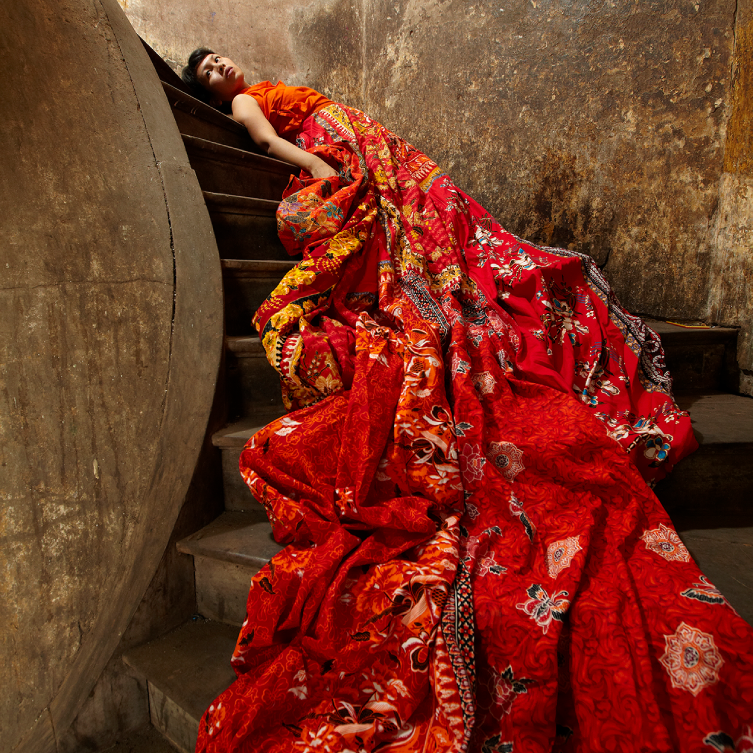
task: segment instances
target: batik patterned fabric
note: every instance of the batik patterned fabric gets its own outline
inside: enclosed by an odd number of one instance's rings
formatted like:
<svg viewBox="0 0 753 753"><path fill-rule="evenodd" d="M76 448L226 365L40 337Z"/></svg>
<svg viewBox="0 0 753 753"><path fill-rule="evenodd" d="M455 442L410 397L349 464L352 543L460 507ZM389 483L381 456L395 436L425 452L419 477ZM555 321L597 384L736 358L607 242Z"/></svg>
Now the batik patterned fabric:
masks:
<svg viewBox="0 0 753 753"><path fill-rule="evenodd" d="M747 739L753 719L753 631L700 574L643 477L654 478L694 446L688 420L673 404L657 338L620 308L602 277L588 260L572 252L537 248L505 232L425 156L358 111L332 105L306 121L298 142L340 170L338 179L293 181L278 214L280 235L288 250L304 258L259 309L255 320L270 360L279 372L290 413L254 435L241 455L241 473L270 518L276 540L287 545L253 580L233 661L238 678L203 715L197 751L379 752L701 751Z"/></svg>

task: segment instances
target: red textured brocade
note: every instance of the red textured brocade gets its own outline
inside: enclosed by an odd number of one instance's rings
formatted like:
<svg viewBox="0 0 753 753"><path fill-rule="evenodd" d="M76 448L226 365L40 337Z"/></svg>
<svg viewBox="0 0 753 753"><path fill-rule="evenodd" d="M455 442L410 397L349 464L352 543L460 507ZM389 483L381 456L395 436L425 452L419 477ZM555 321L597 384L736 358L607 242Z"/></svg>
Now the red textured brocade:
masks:
<svg viewBox="0 0 753 753"><path fill-rule="evenodd" d="M342 170L338 180L293 183L278 215L281 237L291 252L304 250L304 259L264 304L255 319L270 359L282 374L285 399L294 410L256 434L241 454L241 473L270 517L276 539L288 546L254 577L233 661L239 679L212 704L201 721L197 751L361 751L519 753L551 751L753 751L753 632L700 573L638 469L650 478L694 448L688 418L673 406L657 340L617 305L597 270L573 252L537 248L506 233L423 155L357 111L332 105L306 121L300 141Z"/></svg>

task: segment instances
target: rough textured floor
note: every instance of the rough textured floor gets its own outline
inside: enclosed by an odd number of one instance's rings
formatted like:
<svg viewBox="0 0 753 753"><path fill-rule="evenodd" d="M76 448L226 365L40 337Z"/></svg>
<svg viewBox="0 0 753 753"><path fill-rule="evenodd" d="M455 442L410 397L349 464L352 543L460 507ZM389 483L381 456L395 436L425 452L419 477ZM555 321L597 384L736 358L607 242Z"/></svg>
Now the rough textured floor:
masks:
<svg viewBox="0 0 753 753"><path fill-rule="evenodd" d="M718 588L732 606L749 624L753 625L753 527L679 530L679 535L695 560L710 582Z"/></svg>
<svg viewBox="0 0 753 753"><path fill-rule="evenodd" d="M153 727L150 726L145 730L133 733L123 738L113 747L107 749L106 753L176 753L176 749Z"/></svg>

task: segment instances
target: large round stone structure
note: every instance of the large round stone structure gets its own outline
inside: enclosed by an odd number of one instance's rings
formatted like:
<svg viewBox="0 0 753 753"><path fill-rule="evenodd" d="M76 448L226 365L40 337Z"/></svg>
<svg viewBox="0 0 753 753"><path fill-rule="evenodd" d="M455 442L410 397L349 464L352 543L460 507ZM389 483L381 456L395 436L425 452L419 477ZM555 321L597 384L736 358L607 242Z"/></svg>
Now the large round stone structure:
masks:
<svg viewBox="0 0 753 753"><path fill-rule="evenodd" d="M208 214L158 78L137 36L115 0L29 0L20 4L8 0L0 5L1 48L6 67L0 82L2 100L0 190L0 516L1 560L0 748L4 751L54 751L110 658L156 569L188 487L205 431L222 347L221 270Z"/></svg>

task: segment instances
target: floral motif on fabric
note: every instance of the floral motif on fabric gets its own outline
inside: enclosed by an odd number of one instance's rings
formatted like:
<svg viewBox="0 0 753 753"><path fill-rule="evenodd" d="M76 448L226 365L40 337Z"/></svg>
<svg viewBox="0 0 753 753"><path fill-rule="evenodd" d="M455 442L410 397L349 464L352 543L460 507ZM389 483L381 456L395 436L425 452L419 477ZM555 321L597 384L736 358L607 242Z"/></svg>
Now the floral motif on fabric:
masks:
<svg viewBox="0 0 753 753"><path fill-rule="evenodd" d="M563 598L569 595L569 591L562 591L555 593L550 597L544 588L539 584L532 584L526 591L529 597L525 602L519 603L515 607L528 615L546 634L553 620L561 623L570 605L570 600Z"/></svg>
<svg viewBox="0 0 753 753"><path fill-rule="evenodd" d="M223 706L222 700L210 705L207 713L211 715L211 724L207 724L205 727L205 733L211 737L218 732L219 732L227 715L227 708Z"/></svg>
<svg viewBox="0 0 753 753"><path fill-rule="evenodd" d="M510 442L491 442L487 448L487 457L491 463L501 471L505 478L512 480L521 472L526 469L522 461L523 452Z"/></svg>
<svg viewBox="0 0 753 753"><path fill-rule="evenodd" d="M533 680L523 677L516 678L510 665L501 673L494 673L492 677L493 684L492 693L495 711L500 715L505 715L509 713L517 696L528 692L528 687L534 684Z"/></svg>
<svg viewBox="0 0 753 753"><path fill-rule="evenodd" d="M668 455L671 448L671 435L666 436L660 435L648 437L645 444L644 455L649 461L650 465L657 465L665 460Z"/></svg>
<svg viewBox="0 0 753 753"><path fill-rule="evenodd" d="M589 329L579 321L579 317L574 308L577 299L571 287L564 283L553 283L547 299L543 290L538 292L544 310L540 317L544 330L539 330L541 339L548 343L547 352L550 356L553 352L551 345L557 344L562 345L566 336L571 345L577 347L581 345L577 335L585 335L589 334Z"/></svg>
<svg viewBox="0 0 753 753"><path fill-rule="evenodd" d="M646 548L656 553L668 561L678 561L687 562L691 560L690 555L687 549L673 529L661 523L658 528L645 531L640 538L645 542Z"/></svg>
<svg viewBox="0 0 753 753"><path fill-rule="evenodd" d="M506 572L507 568L496 562L494 552L490 552L478 561L478 567L477 571L478 575L482 576L490 574L498 576Z"/></svg>
<svg viewBox="0 0 753 753"><path fill-rule="evenodd" d="M723 604L727 603L725 598L719 590L711 584L705 576L701 575L700 582L694 583L692 587L680 593L683 597L709 604Z"/></svg>
<svg viewBox="0 0 753 753"><path fill-rule="evenodd" d="M510 495L509 504L509 509L512 515L518 518L522 524L529 540L533 541L536 529L532 522L530 520L524 509L523 503L514 493Z"/></svg>
<svg viewBox="0 0 753 753"><path fill-rule="evenodd" d="M281 426L275 433L276 435L281 436L286 436L294 431L295 431L296 427L300 426L301 422L295 420L288 416L286 416L281 419Z"/></svg>
<svg viewBox="0 0 753 753"><path fill-rule="evenodd" d="M255 321L269 359L281 376L288 413L257 433L240 454L241 475L270 518L275 539L286 546L254 576L232 663L239 678L214 702L199 724L199 753L354 752L506 753L532 750L694 750L718 730L737 740L753 694L753 635L733 611L679 594L701 578L694 564L671 568L635 544L635 519L671 525L656 500L635 475L634 467L651 480L694 448L689 420L660 386L646 386L646 367L668 383L659 341L623 311L590 259L568 250L544 249L516 238L404 141L360 112L333 104L305 121L297 143L336 166L338 177L317 182L303 173L286 192L278 217L284 247L301 260L257 311ZM671 707L651 705L657 683L669 683L660 660L664 642L691 608L726 658L723 710L712 695L676 692ZM569 591L539 582L548 572L547 544L575 536L589 554L586 576L570 587L580 555L564 573ZM650 651L630 684L614 681L627 675L623 638ZM473 375L488 373L494 378L494 399L481 399ZM597 398L598 406L573 399L573 385ZM622 557L630 577L629 587L612 565ZM595 415L620 437L613 442L592 419ZM565 618L570 601L581 619Z"/></svg>
<svg viewBox="0 0 753 753"><path fill-rule="evenodd" d="M466 512L471 520L475 520L480 514L480 512L476 506L470 503L466 503Z"/></svg>
<svg viewBox="0 0 753 753"><path fill-rule="evenodd" d="M482 395L487 395L493 393L494 389L496 383L491 373L492 372L484 371L486 372L476 373L472 375L471 379L477 391Z"/></svg>
<svg viewBox="0 0 753 753"><path fill-rule="evenodd" d="M548 571L551 578L555 579L561 571L569 567L574 557L582 548L579 543L579 535L554 542L548 546L546 555Z"/></svg>
<svg viewBox="0 0 753 753"><path fill-rule="evenodd" d="M479 446L474 444L466 443L463 448L460 454L460 468L462 476L469 481L479 481L483 475L483 470L486 460L480 451Z"/></svg>
<svg viewBox="0 0 753 753"><path fill-rule="evenodd" d="M468 372L470 368L470 363L465 360L463 360L457 352L453 352L451 359L451 371L453 375L469 373Z"/></svg>
<svg viewBox="0 0 753 753"><path fill-rule="evenodd" d="M491 575L499 576L508 570L496 561L496 556L493 547L495 539L503 534L501 529L495 525L482 531L479 535L467 537L464 532L465 528L460 530L465 542L465 555L462 560L470 570L475 562L475 573L480 576Z"/></svg>
<svg viewBox="0 0 753 753"><path fill-rule="evenodd" d="M719 672L724 662L711 634L705 633L682 622L673 635L665 635L665 652L660 661L668 672L673 687L687 691L696 696L705 688L716 683L719 679Z"/></svg>
<svg viewBox="0 0 753 753"><path fill-rule="evenodd" d="M598 411L595 415L606 424L608 435L616 441L622 444L627 444L628 452L640 447L644 449L641 455L646 460L649 467L656 468L662 465L671 452L674 436L665 430L660 429L659 423L668 424L675 422L682 414L672 415L665 412L664 408L660 407L654 416L636 416L630 412L617 412L613 417ZM594 397L590 404L596 405L598 401Z"/></svg>
<svg viewBox="0 0 753 753"><path fill-rule="evenodd" d="M721 730L709 734L703 739L704 744L712 748L720 753L753 753L753 727L747 725L743 734L736 741L732 736Z"/></svg>
<svg viewBox="0 0 753 753"><path fill-rule="evenodd" d="M612 356L611 350L605 347L603 343L599 343L594 349L598 357L591 365L588 361L577 361L575 370L576 380L573 384L573 389L583 403L594 406L604 403L599 397L614 397L620 394L620 388L609 379L607 375L612 376L611 372L606 367ZM622 372L622 365L619 359L615 359L617 363L618 374L617 379L627 384L630 380Z"/></svg>

